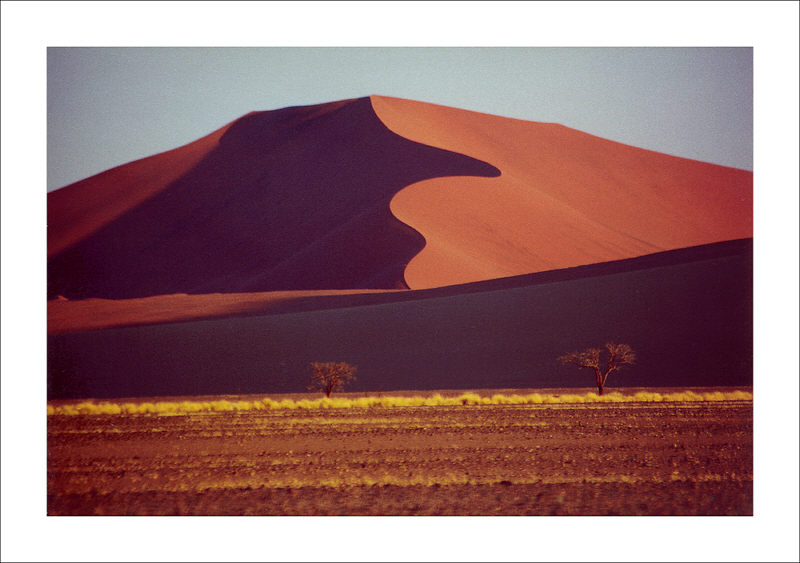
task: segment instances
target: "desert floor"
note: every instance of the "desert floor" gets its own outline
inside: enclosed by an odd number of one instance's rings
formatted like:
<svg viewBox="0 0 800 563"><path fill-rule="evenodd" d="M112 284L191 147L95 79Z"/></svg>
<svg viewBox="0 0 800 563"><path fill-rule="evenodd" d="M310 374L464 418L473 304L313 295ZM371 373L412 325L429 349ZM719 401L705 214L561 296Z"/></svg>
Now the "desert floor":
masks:
<svg viewBox="0 0 800 563"><path fill-rule="evenodd" d="M753 515L753 432L752 401L684 403L624 403L349 408L308 410L300 409L169 415L48 415L48 515Z"/></svg>

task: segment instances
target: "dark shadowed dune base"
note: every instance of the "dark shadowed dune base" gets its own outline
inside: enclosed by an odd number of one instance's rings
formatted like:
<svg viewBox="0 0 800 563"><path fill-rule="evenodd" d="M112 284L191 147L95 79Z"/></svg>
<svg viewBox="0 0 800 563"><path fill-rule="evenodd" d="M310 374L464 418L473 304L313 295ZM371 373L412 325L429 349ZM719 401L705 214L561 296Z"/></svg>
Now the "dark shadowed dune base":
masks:
<svg viewBox="0 0 800 563"><path fill-rule="evenodd" d="M375 114L368 98L248 114L228 126L215 145L189 170L105 224L83 226L83 239L48 258L48 298L130 298L179 293L241 292L314 289L404 288L404 267L424 246L424 237L391 215L389 201L399 190L422 179L465 175L494 177L501 174L495 167L464 155L410 141L388 130ZM85 197L89 184L80 183L58 190L47 202L52 246L76 218L68 211ZM119 182L124 182L124 172L137 173L142 167L141 161L118 168ZM178 161L187 148L161 158ZM97 216L88 210L80 217L85 221ZM169 170L169 161L159 173Z"/></svg>
<svg viewBox="0 0 800 563"><path fill-rule="evenodd" d="M330 308L265 315L48 335L48 398L96 398L245 393L291 393L305 390L309 361L346 361L358 365L358 379L350 391L558 387L588 387L592 374L556 363L558 355L613 340L630 344L638 354L637 365L610 378L609 391L614 387L752 385L752 240L748 239L652 255L635 259L427 291L336 297L329 299L381 299L381 303L340 304Z"/></svg>

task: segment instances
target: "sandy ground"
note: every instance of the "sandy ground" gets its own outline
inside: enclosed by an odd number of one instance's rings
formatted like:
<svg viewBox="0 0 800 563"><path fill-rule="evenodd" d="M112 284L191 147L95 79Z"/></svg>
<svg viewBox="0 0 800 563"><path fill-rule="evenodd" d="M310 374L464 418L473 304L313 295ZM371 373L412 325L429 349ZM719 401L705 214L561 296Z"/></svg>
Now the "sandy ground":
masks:
<svg viewBox="0 0 800 563"><path fill-rule="evenodd" d="M266 411L193 415L48 416L48 515L753 515L753 462L752 401L723 403L554 405L544 406L480 406Z"/></svg>

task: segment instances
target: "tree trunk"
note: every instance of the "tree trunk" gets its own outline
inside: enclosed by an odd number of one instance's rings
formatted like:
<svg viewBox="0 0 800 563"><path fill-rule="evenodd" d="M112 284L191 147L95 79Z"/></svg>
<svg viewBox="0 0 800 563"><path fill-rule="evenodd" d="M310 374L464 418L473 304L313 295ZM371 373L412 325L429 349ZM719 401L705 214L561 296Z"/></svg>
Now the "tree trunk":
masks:
<svg viewBox="0 0 800 563"><path fill-rule="evenodd" d="M598 388L598 394L601 395L603 394L603 390L604 382L603 377L600 371L597 367L594 367L594 369L596 377L596 384Z"/></svg>

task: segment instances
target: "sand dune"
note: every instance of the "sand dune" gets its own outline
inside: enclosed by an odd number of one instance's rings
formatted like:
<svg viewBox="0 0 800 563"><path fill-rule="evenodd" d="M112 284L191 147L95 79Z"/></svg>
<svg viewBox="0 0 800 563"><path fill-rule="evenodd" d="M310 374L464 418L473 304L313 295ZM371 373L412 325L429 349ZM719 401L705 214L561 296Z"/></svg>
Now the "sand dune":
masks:
<svg viewBox="0 0 800 563"><path fill-rule="evenodd" d="M378 117L394 132L419 142L472 156L501 169L500 178L443 178L420 182L398 193L391 203L394 214L426 236L426 247L406 268L406 281L411 288L432 287L627 258L660 251L752 236L752 173L653 152L610 141L556 124L528 122L384 96L370 97Z"/></svg>
<svg viewBox="0 0 800 563"><path fill-rule="evenodd" d="M59 334L115 328L230 318L286 314L378 305L391 305L404 302L457 296L475 293L509 290L667 267L752 253L752 239L741 239L657 253L634 258L602 263L421 290L320 290L201 294L197 295L177 294L117 300L94 298L77 300L55 299L48 302L48 334Z"/></svg>
<svg viewBox="0 0 800 563"><path fill-rule="evenodd" d="M195 143L114 169L48 194L49 298L134 298L176 293L257 292L284 290L429 288L622 259L660 251L752 236L752 173L660 154L601 139L560 125L523 121L381 96L250 114Z"/></svg>
<svg viewBox="0 0 800 563"><path fill-rule="evenodd" d="M553 359L573 349L619 340L633 345L642 360L634 383L640 386L752 384L752 173L664 155L608 141L560 125L527 122L399 99L376 96L250 114L193 143L119 167L48 194L48 394L50 398L294 392L303 390L310 361L349 361L360 365L357 390L507 388L587 386L586 378L559 370Z"/></svg>
<svg viewBox="0 0 800 563"><path fill-rule="evenodd" d="M48 258L55 256L85 239L166 188L174 181L186 173L214 149L231 124L228 124L206 136L184 146L123 165L109 170L49 193L47 197L48 231Z"/></svg>
<svg viewBox="0 0 800 563"><path fill-rule="evenodd" d="M195 295L175 294L117 300L94 298L77 300L55 299L48 302L48 333L55 334L110 328L202 320L229 317L252 316L351 306L364 302L363 297L375 296L390 300L392 295L405 290L310 290L240 293L220 293Z"/></svg>
<svg viewBox="0 0 800 563"><path fill-rule="evenodd" d="M244 393L302 393L309 379L308 363L315 361L346 361L358 366L357 381L349 391L372 391L446 389L588 387L592 382L591 374L556 362L560 355L613 340L628 343L637 352L638 364L609 382L610 387L650 387L752 385L752 240L743 240L663 253L624 261L456 287L351 296L327 296L321 308L285 309L279 315L267 313L48 335L48 398L142 396ZM336 300L345 298L361 300L345 304Z"/></svg>
<svg viewBox="0 0 800 563"><path fill-rule="evenodd" d="M193 144L153 160L138 161L96 177L92 182L74 184L48 195L49 245L48 296L74 298L132 298L168 294L323 289L402 288L404 266L425 244L418 233L391 215L389 201L401 188L430 177L461 175L497 176L497 169L470 157L413 142L391 133L374 114L368 98L249 114L201 143L204 153ZM135 192L124 204L108 204L99 211L79 203L101 192L104 197L116 202L118 192ZM163 174L160 167L176 163L177 170L143 185L137 183L141 177ZM79 212L81 229L72 228ZM109 221L106 207L114 211L115 218Z"/></svg>

